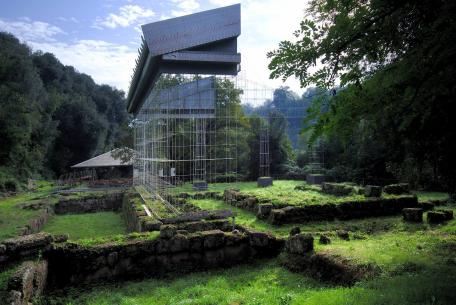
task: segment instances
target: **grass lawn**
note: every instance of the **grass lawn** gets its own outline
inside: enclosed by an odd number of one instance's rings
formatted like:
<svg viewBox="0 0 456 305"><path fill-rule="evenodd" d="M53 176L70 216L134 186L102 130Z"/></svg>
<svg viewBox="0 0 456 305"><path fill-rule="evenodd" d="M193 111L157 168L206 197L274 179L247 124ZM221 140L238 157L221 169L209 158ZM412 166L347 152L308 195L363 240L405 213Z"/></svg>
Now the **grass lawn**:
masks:
<svg viewBox="0 0 456 305"><path fill-rule="evenodd" d="M97 213L78 214L66 215L56 215L51 218L48 223L44 226L43 231L54 234L69 234L70 240L74 240L92 238L96 238L125 233L125 225L121 217L121 214L112 212L99 212Z"/></svg>
<svg viewBox="0 0 456 305"><path fill-rule="evenodd" d="M439 192L419 191L415 191L411 193L413 193L417 195L419 201L422 202L433 200L445 200L449 199L449 194L444 192Z"/></svg>
<svg viewBox="0 0 456 305"><path fill-rule="evenodd" d="M39 214L39 211L28 210L20 208L21 203L43 200L48 200L53 189L53 187L49 182L40 181L38 184L38 189L34 192L23 193L16 196L8 197L0 199L0 241L9 238L17 236L19 230L25 226L28 222Z"/></svg>

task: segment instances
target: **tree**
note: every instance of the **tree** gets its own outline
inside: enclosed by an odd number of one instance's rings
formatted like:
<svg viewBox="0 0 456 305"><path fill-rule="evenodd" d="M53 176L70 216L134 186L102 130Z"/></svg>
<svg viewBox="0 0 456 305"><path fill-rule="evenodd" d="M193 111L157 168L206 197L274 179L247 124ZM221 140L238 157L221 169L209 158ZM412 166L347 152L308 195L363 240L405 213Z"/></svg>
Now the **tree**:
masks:
<svg viewBox="0 0 456 305"><path fill-rule="evenodd" d="M12 180L19 180L43 172L43 165L48 148L55 133L55 125L49 113L53 108L37 72L30 57L31 52L29 48L19 42L14 36L4 33L0 33L0 105L0 171L8 172ZM0 180L0 189L3 187Z"/></svg>
<svg viewBox="0 0 456 305"><path fill-rule="evenodd" d="M5 182L8 190L15 190L23 182L32 177L53 177L69 170L69 166L125 143L131 143L131 133L127 126L129 118L126 112L124 93L106 85L99 86L87 75L79 73L72 67L63 65L51 54L38 51L34 53L11 34L0 33L0 192L5 191Z"/></svg>
<svg viewBox="0 0 456 305"><path fill-rule="evenodd" d="M456 191L456 136L451 123L456 114L455 100L456 86L454 81L456 45L456 23L453 17L456 13L456 4L450 0L400 1L379 0L371 1L329 1L315 0L310 3L308 18L301 23L301 27L295 34L297 40L281 42L278 49L269 53L271 76L286 78L293 75L299 78L303 86L311 84L330 89L339 81L342 89L328 101L327 111L322 111L321 104L314 103L311 110L315 123L312 127L316 135L331 134L339 136L347 146L363 123L374 140L374 145L385 147L383 167L402 179L398 173L410 172L410 166L419 169L415 184L430 185L428 180L432 180L432 184Z"/></svg>

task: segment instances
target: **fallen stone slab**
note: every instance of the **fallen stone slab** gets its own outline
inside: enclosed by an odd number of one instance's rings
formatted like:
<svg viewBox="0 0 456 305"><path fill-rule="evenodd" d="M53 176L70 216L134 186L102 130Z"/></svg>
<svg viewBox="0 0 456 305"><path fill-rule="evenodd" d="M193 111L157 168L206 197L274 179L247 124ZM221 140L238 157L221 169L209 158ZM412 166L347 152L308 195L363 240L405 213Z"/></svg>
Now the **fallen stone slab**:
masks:
<svg viewBox="0 0 456 305"><path fill-rule="evenodd" d="M403 218L405 221L416 222L422 222L423 220L423 209L419 208L404 208L402 212Z"/></svg>

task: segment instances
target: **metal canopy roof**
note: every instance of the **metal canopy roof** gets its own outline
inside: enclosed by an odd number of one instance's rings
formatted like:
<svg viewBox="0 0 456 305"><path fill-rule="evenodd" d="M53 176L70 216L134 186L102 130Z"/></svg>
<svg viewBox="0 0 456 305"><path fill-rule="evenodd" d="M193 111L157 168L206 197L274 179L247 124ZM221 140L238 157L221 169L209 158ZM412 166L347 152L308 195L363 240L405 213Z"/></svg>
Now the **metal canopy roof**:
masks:
<svg viewBox="0 0 456 305"><path fill-rule="evenodd" d="M126 166L130 166L133 164L132 160L128 161L129 162L124 163L119 159L118 158L114 158L112 154L115 150L115 149L110 151L92 158L72 166L70 167L73 168L84 168L105 167L113 167Z"/></svg>
<svg viewBox="0 0 456 305"><path fill-rule="evenodd" d="M131 113L137 114L161 73L186 74L237 75L240 68L241 57L237 50L237 38L240 34L240 4L229 6L148 24L142 26L144 36L143 43L131 83L127 99L127 110Z"/></svg>
<svg viewBox="0 0 456 305"><path fill-rule="evenodd" d="M147 24L142 26L144 37L151 55L154 56L170 53L175 51L187 49L230 38L234 38L240 36L240 4L224 7L180 17Z"/></svg>

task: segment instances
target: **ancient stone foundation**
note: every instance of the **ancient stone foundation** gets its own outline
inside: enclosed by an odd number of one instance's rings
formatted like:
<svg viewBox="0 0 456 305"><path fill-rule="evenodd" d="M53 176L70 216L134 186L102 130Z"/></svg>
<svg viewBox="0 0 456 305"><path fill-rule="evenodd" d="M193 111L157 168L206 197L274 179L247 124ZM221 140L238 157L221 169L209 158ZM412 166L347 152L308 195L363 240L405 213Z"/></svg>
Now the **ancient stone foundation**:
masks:
<svg viewBox="0 0 456 305"><path fill-rule="evenodd" d="M154 216L148 216L145 211L144 208L134 203L134 200L142 200L138 194L126 193L123 198L122 207L123 217L129 232L143 232L158 231L163 224L171 224L176 225L179 230L185 230L189 232L212 230L218 229L224 231L230 231L233 227L231 218L236 215L233 212L225 210L211 211L205 211L194 208L195 210L174 217L158 218ZM186 198L176 198L174 204L186 205ZM209 192L206 193L210 195L203 195L213 198L214 194Z"/></svg>

